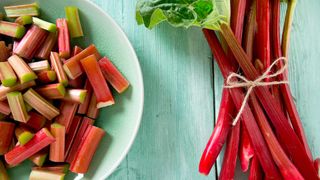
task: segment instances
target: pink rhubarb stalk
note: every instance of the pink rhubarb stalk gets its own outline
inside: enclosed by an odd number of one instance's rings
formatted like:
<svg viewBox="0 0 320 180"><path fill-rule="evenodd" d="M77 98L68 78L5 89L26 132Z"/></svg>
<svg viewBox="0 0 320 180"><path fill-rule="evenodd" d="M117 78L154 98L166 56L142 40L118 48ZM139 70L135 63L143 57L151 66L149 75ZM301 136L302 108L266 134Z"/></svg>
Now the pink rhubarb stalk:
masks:
<svg viewBox="0 0 320 180"><path fill-rule="evenodd" d="M66 19L57 19L56 22L58 30L58 42L59 56L62 58L69 58L70 56L70 41L69 32L68 28L67 21Z"/></svg>

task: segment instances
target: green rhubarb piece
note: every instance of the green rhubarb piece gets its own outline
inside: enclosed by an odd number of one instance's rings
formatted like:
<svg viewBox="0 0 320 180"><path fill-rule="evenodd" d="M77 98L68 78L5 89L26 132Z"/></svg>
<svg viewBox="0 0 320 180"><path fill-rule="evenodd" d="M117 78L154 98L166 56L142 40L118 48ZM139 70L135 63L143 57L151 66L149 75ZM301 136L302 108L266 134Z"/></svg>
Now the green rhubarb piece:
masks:
<svg viewBox="0 0 320 180"><path fill-rule="evenodd" d="M22 16L21 16L16 19L15 22L21 25L22 25L32 24L33 23L32 16L26 15Z"/></svg>
<svg viewBox="0 0 320 180"><path fill-rule="evenodd" d="M32 18L34 24L40 27L41 28L46 30L50 32L56 32L57 28L55 24L51 23L35 17Z"/></svg>
<svg viewBox="0 0 320 180"><path fill-rule="evenodd" d="M34 136L34 134L29 131L25 131L21 133L17 138L17 139L20 144L21 145L23 146L24 145L31 140Z"/></svg>
<svg viewBox="0 0 320 180"><path fill-rule="evenodd" d="M56 74L56 72L54 71L48 71L47 74L50 81L55 81L57 77Z"/></svg>
<svg viewBox="0 0 320 180"><path fill-rule="evenodd" d="M13 23L4 21L0 21L0 34L1 34L12 37L16 38L20 39L19 38L23 37L23 35L24 35L26 31L25 27L17 23Z"/></svg>
<svg viewBox="0 0 320 180"><path fill-rule="evenodd" d="M8 103L12 113L13 117L13 119L22 122L27 122L30 117L27 112L26 109L23 98L21 92L15 91L11 92L6 94L8 102Z"/></svg>
<svg viewBox="0 0 320 180"><path fill-rule="evenodd" d="M63 83L59 83L59 86L58 84L57 89L61 95L65 96L66 92L65 85L64 87Z"/></svg>
<svg viewBox="0 0 320 180"><path fill-rule="evenodd" d="M39 5L37 3L34 3L30 4L21 5L13 6L5 6L4 9L6 13L7 17L15 18L18 17L26 15L33 16L39 16Z"/></svg>
<svg viewBox="0 0 320 180"><path fill-rule="evenodd" d="M17 78L13 70L8 62L0 62L0 78L3 86L8 87L14 86L16 84L17 80Z"/></svg>
<svg viewBox="0 0 320 180"><path fill-rule="evenodd" d="M21 83L23 83L31 81L37 79L37 77L35 73L31 72L29 73L27 73L21 76L20 79Z"/></svg>
<svg viewBox="0 0 320 180"><path fill-rule="evenodd" d="M83 33L81 24L78 11L78 8L73 6L67 6L66 8L65 6L66 19L67 19L69 31L72 38L81 37L83 36Z"/></svg>

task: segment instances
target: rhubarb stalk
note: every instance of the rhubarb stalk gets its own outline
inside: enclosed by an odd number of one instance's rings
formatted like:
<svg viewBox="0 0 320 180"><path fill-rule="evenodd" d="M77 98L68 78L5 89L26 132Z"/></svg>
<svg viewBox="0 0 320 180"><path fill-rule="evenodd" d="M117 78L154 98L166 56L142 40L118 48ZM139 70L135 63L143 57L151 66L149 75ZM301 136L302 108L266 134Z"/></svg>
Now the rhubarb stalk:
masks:
<svg viewBox="0 0 320 180"><path fill-rule="evenodd" d="M97 108L100 108L112 105L115 103L113 97L107 84L104 78L98 63L95 55L91 55L81 60L80 61L85 72L86 73L91 85L92 85L94 93L96 96L97 104Z"/></svg>
<svg viewBox="0 0 320 180"><path fill-rule="evenodd" d="M33 17L32 19L34 24L40 27L41 28L46 30L52 33L55 33L57 30L57 28L55 24L45 21L36 17Z"/></svg>
<svg viewBox="0 0 320 180"><path fill-rule="evenodd" d="M24 83L35 80L37 77L36 75L29 66L25 62L23 59L16 55L11 55L13 56L9 57L8 61L11 66L17 75L20 81L20 83Z"/></svg>
<svg viewBox="0 0 320 180"><path fill-rule="evenodd" d="M35 86L35 81L31 81L26 83L20 84L20 83L15 85L11 87L6 87L2 85L0 87L0 101L2 101L6 99L6 94L10 92L17 91L21 91L25 89L29 88L33 86Z"/></svg>
<svg viewBox="0 0 320 180"><path fill-rule="evenodd" d="M30 117L27 112L26 109L23 98L21 92L15 91L7 94L7 99L12 113L13 117L14 120L22 122L26 122L28 121Z"/></svg>
<svg viewBox="0 0 320 180"><path fill-rule="evenodd" d="M29 112L29 114L30 117L27 123L23 124L26 126L34 130L34 131L38 131L43 127L44 127L46 121L45 117L36 112L33 111Z"/></svg>
<svg viewBox="0 0 320 180"><path fill-rule="evenodd" d="M222 168L219 177L219 179L224 180L233 179L234 177L236 165L237 156L238 152L239 145L240 127L240 123L237 123L232 129L227 142L228 142L226 148L223 160Z"/></svg>
<svg viewBox="0 0 320 180"><path fill-rule="evenodd" d="M15 38L19 38L18 39L22 38L25 33L25 27L17 23L8 22L4 21L0 21L0 34L1 34Z"/></svg>
<svg viewBox="0 0 320 180"><path fill-rule="evenodd" d="M48 154L48 148L46 148L42 150L31 156L29 159L30 160L36 165L40 167L42 167L44 163L47 158Z"/></svg>
<svg viewBox="0 0 320 180"><path fill-rule="evenodd" d="M93 91L92 87L88 79L87 79L85 83L84 89L87 91L86 96L82 104L80 104L77 112L79 114L86 114L87 111L90 103L91 98Z"/></svg>
<svg viewBox="0 0 320 180"><path fill-rule="evenodd" d="M61 58L69 58L70 56L70 41L69 32L68 28L67 21L66 19L57 19L56 22L58 30L58 44L59 54Z"/></svg>
<svg viewBox="0 0 320 180"><path fill-rule="evenodd" d="M240 137L241 137L239 149L239 156L241 168L243 172L246 172L248 170L251 158L254 156L254 151L252 146L250 142L250 138L246 128L243 122L241 122L241 130Z"/></svg>
<svg viewBox="0 0 320 180"><path fill-rule="evenodd" d="M53 180L63 180L65 176L65 174L60 172L49 171L43 170L32 170L30 175L29 180L38 180L42 179Z"/></svg>
<svg viewBox="0 0 320 180"><path fill-rule="evenodd" d="M105 132L103 129L93 126L90 125L88 130L88 134L85 139L84 139L80 145L79 150L76 155L74 160L72 162L69 170L75 173L85 173L88 171L90 163L96 151L101 140L105 134Z"/></svg>
<svg viewBox="0 0 320 180"><path fill-rule="evenodd" d="M66 18L67 20L70 33L71 37L73 38L82 37L83 35L83 33L79 16L78 9L77 7L72 6L69 6L65 7Z"/></svg>
<svg viewBox="0 0 320 180"><path fill-rule="evenodd" d="M290 42L290 34L292 27L293 17L295 9L297 2L296 0L289 0L288 2L284 25L282 39L282 51L284 55L284 56L288 58L288 54Z"/></svg>
<svg viewBox="0 0 320 180"><path fill-rule="evenodd" d="M303 145L301 143L299 139L291 127L287 119L282 111L280 106L272 96L268 88L264 86L259 86L254 88L254 91L257 95L265 110L273 124L281 140L281 142L285 142L284 146L286 146L295 165L303 176L308 179L316 179L316 173L311 161L308 156ZM259 77L259 74L252 64L248 57L237 41L235 37L230 28L227 24L222 23L220 26L222 34L237 60L247 78L251 79L255 79ZM263 167L261 159L259 158L259 159ZM246 114L244 111L242 114Z"/></svg>
<svg viewBox="0 0 320 180"><path fill-rule="evenodd" d="M95 119L99 116L99 111L100 111L98 107L97 109L97 103L95 94L93 93L90 100L89 106L87 111L86 116L90 118Z"/></svg>
<svg viewBox="0 0 320 180"><path fill-rule="evenodd" d="M65 135L66 131L65 127L57 123L52 123L51 126L50 130L56 141L50 145L50 155L49 157L50 161L57 162L64 162L65 152Z"/></svg>
<svg viewBox="0 0 320 180"><path fill-rule="evenodd" d="M59 54L55 52L51 52L50 57L51 65L53 69L56 72L58 81L64 85L65 86L69 85L68 84L68 79L65 73L65 72L62 67L62 63L60 59Z"/></svg>
<svg viewBox="0 0 320 180"><path fill-rule="evenodd" d="M50 53L53 49L56 43L57 39L57 34L55 32L51 32L51 34L50 32L44 41L43 44L37 51L35 55L36 58L41 59L49 59Z"/></svg>
<svg viewBox="0 0 320 180"><path fill-rule="evenodd" d="M84 102L87 95L87 90L83 89L67 89L66 92L66 94L64 98L62 99L65 101L76 103L82 104Z"/></svg>
<svg viewBox="0 0 320 180"><path fill-rule="evenodd" d="M34 137L34 133L31 132L31 131L24 127L20 126L19 128L18 126L15 130L15 134L18 141L21 146L25 145L28 142Z"/></svg>
<svg viewBox="0 0 320 180"><path fill-rule="evenodd" d="M78 107L78 104L70 102L62 101L60 105L60 114L57 118L56 116L55 122L60 124L64 126L66 130L67 135L70 129L71 124L75 114Z"/></svg>
<svg viewBox="0 0 320 180"><path fill-rule="evenodd" d="M40 61L29 63L28 64L32 71L37 72L45 71L46 70L50 70L50 65L48 61L47 60L44 60Z"/></svg>
<svg viewBox="0 0 320 180"><path fill-rule="evenodd" d="M7 153L6 153L4 157L6 161L9 165L16 165L20 163L31 156L47 146L55 141L55 139L45 127L38 132L36 134L28 143L23 146L19 145Z"/></svg>
<svg viewBox="0 0 320 180"><path fill-rule="evenodd" d="M39 87L34 90L42 96L49 99L60 99L64 98L64 97L66 93L65 87L60 83L55 83L57 84L51 84Z"/></svg>
<svg viewBox="0 0 320 180"><path fill-rule="evenodd" d="M79 128L80 124L82 120L82 117L80 116L74 116L74 117L70 126L70 129L67 135L66 134L65 147L65 158L66 158L72 146L72 144L76 136L76 134Z"/></svg>
<svg viewBox="0 0 320 180"><path fill-rule="evenodd" d="M10 122L0 121L0 130L1 128L0 135L0 155L2 155L8 152L9 148L11 145L13 138L15 126L15 124Z"/></svg>
<svg viewBox="0 0 320 180"><path fill-rule="evenodd" d="M32 3L30 4L19 5L9 6L4 6L4 10L5 10L7 17L14 18L26 15L33 16L39 16L40 12L39 9L39 5L36 3Z"/></svg>
<svg viewBox="0 0 320 180"><path fill-rule="evenodd" d="M51 70L45 70L47 71L42 71L37 74L38 77L37 81L41 82L39 83L48 84L54 82L56 79L56 72Z"/></svg>
<svg viewBox="0 0 320 180"><path fill-rule="evenodd" d="M221 151L224 144L227 139L229 132L231 128L232 118L230 110L234 109L233 104L233 102L229 93L229 90L225 89L224 89L222 93L222 98L220 104L220 108L216 124L204 151L201 158L199 166L199 172L205 175L208 175L212 167Z"/></svg>
<svg viewBox="0 0 320 180"><path fill-rule="evenodd" d="M3 86L10 87L16 84L17 80L16 74L15 73L8 62L0 62L0 76L1 82Z"/></svg>
<svg viewBox="0 0 320 180"><path fill-rule="evenodd" d="M263 172L260 165L258 158L254 156L252 160L251 167L250 166L250 171L248 179L251 180L259 180L263 179Z"/></svg>

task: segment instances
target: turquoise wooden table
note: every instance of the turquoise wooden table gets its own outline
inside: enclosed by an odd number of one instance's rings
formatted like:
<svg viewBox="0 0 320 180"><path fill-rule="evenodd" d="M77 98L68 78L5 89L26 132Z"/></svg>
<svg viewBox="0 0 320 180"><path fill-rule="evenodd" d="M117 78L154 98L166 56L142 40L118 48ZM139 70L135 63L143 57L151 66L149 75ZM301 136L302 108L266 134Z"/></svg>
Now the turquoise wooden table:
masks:
<svg viewBox="0 0 320 180"><path fill-rule="evenodd" d="M125 32L133 45L139 58L144 76L145 92L145 104L143 117L140 130L134 144L129 153L120 165L109 178L113 180L134 179L142 180L215 179L219 168L219 164L214 168L209 177L204 177L197 172L199 159L214 126L214 121L220 101L222 79L216 64L212 62L212 55L200 29L176 29L164 24L150 31L141 26L137 26L134 18L136 0L92 0L112 16ZM319 20L320 14L320 4L318 0L309 0L307 4L299 0L294 18L290 54L290 83L307 136L311 148L315 157L320 157L320 119L319 115L320 99L320 26ZM236 179L241 179L241 172L236 172ZM283 5L282 12L287 8Z"/></svg>

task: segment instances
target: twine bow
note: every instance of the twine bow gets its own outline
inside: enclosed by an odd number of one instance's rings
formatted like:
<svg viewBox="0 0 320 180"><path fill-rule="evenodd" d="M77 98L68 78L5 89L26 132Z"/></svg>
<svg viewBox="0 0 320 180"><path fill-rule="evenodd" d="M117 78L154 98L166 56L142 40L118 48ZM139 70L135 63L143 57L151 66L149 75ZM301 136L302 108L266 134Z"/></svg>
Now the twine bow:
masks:
<svg viewBox="0 0 320 180"><path fill-rule="evenodd" d="M285 57L281 57L277 59L266 69L266 71L254 81L249 80L243 76L239 74L235 73L232 73L227 77L226 82L224 88L230 88L228 89L237 88L247 88L247 91L242 103L241 107L239 110L237 115L232 124L233 126L237 123L240 118L240 117L243 112L244 108L247 103L249 99L249 97L255 87L260 86L267 86L283 84L288 84L289 82L284 80L282 81L276 81L266 82L263 80L268 79L269 79L277 76L283 73L288 67L288 62L286 58ZM281 61L283 61L283 66L277 71L273 73L272 74L272 69Z"/></svg>

